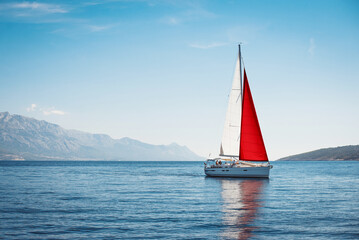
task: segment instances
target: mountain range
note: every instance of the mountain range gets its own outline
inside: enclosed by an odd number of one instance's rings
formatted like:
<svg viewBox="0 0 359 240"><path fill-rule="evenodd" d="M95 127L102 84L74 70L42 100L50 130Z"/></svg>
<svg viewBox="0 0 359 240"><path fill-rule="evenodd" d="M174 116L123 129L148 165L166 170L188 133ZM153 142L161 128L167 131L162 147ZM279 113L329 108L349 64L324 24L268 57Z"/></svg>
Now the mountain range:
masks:
<svg viewBox="0 0 359 240"><path fill-rule="evenodd" d="M153 145L129 138L114 139L107 135L103 134L93 134L75 130L68 130L63 128L56 124L19 115L14 114L12 115L7 112L0 112L0 160L114 160L137 161L200 161L205 159L194 153L185 146L181 146L175 143L167 145Z"/></svg>
<svg viewBox="0 0 359 240"><path fill-rule="evenodd" d="M350 145L348 146L344 146L329 148L325 148L313 151L295 155L290 156L279 159L277 160L282 161L314 161L312 160L319 161L338 161L355 160L359 160L359 145Z"/></svg>

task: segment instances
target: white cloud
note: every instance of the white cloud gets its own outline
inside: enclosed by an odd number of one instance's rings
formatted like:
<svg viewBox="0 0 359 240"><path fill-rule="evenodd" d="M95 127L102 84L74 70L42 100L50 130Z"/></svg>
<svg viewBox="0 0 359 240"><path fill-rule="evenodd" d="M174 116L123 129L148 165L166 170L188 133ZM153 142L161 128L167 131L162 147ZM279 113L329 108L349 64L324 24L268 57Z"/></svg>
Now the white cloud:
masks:
<svg viewBox="0 0 359 240"><path fill-rule="evenodd" d="M177 18L173 17L169 17L168 19L167 17L167 23L171 25L176 25L180 23L180 20Z"/></svg>
<svg viewBox="0 0 359 240"><path fill-rule="evenodd" d="M17 3L9 4L11 8L25 9L29 9L39 11L46 13L67 13L68 11L58 5L41 3L35 2L23 2L21 3Z"/></svg>
<svg viewBox="0 0 359 240"><path fill-rule="evenodd" d="M67 113L61 110L58 110L54 108L56 107L44 108L38 107L38 105L36 104L31 104L31 106L27 108L26 107L27 112L37 112L42 113L42 114L47 116L50 115L63 115L67 114Z"/></svg>
<svg viewBox="0 0 359 240"><path fill-rule="evenodd" d="M106 30L112 28L112 26L110 25L105 25L101 26L97 25L90 25L88 26L91 32L98 32Z"/></svg>
<svg viewBox="0 0 359 240"><path fill-rule="evenodd" d="M32 2L24 1L25 2L6 3L0 4L0 15L5 15L12 17L19 17L23 18L30 17L38 17L53 14L63 14L68 12L69 10L60 5L36 2Z"/></svg>
<svg viewBox="0 0 359 240"><path fill-rule="evenodd" d="M170 1L168 4L173 4L180 8L184 8L185 9L172 14L174 15L167 15L160 19L161 22L170 25L188 24L192 22L196 22L203 21L209 19L213 19L217 18L217 15L205 9L200 5L196 3L193 3L193 1L185 2L187 1L180 1L176 3Z"/></svg>
<svg viewBox="0 0 359 240"><path fill-rule="evenodd" d="M181 23L182 21L181 22L180 18L171 16L167 16L163 18L160 21L165 24L170 25L177 25Z"/></svg>
<svg viewBox="0 0 359 240"><path fill-rule="evenodd" d="M27 112L31 112L36 110L37 105L35 104L31 104L31 106L27 108L26 107Z"/></svg>
<svg viewBox="0 0 359 240"><path fill-rule="evenodd" d="M223 46L229 44L227 43L213 42L215 43L203 44L199 44L195 43L188 45L193 48L203 49L207 49Z"/></svg>
<svg viewBox="0 0 359 240"><path fill-rule="evenodd" d="M51 110L42 110L42 113L45 115L64 115L67 114L63 111L59 110L52 109L54 110L49 109Z"/></svg>
<svg viewBox="0 0 359 240"><path fill-rule="evenodd" d="M310 42L308 51L311 56L315 55L314 54L315 49L316 47L314 38L310 38Z"/></svg>

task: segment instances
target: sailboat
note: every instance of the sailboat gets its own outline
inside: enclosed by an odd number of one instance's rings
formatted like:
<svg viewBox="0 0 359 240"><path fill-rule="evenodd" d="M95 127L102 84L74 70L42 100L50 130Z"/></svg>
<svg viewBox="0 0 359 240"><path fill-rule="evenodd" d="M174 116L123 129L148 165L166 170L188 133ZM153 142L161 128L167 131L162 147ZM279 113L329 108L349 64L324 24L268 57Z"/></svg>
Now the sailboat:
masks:
<svg viewBox="0 0 359 240"><path fill-rule="evenodd" d="M244 66L243 83L242 85L242 69L241 46L239 45L238 59L236 65L226 116L219 156L218 158L207 159L204 165L204 171L207 176L222 177L258 177L269 178L269 172L272 167L269 162L262 135L259 124L246 73Z"/></svg>

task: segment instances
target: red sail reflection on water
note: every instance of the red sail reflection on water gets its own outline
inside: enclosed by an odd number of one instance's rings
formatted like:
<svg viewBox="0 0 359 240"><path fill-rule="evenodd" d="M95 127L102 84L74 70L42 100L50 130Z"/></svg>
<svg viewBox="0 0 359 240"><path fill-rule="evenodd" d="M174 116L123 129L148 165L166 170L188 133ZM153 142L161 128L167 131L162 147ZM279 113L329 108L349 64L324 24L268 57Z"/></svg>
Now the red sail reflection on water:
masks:
<svg viewBox="0 0 359 240"><path fill-rule="evenodd" d="M249 239L254 236L252 231L258 228L255 224L255 220L258 214L258 210L261 206L261 197L262 187L264 183L263 180L250 179L241 181L225 180L221 180L222 185L223 211L224 214L223 219L224 224L228 226L221 235L226 239L235 239L244 240Z"/></svg>

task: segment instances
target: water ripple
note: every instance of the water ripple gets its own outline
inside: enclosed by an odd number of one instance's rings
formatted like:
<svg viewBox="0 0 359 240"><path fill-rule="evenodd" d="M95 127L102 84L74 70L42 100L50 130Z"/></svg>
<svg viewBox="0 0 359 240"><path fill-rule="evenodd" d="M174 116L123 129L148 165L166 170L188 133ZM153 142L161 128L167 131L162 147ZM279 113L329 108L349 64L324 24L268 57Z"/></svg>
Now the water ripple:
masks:
<svg viewBox="0 0 359 240"><path fill-rule="evenodd" d="M246 179L210 178L203 175L203 163L197 162L30 162L0 162L0 239L169 239L355 239L359 239L359 190L359 162L274 162L270 180Z"/></svg>

